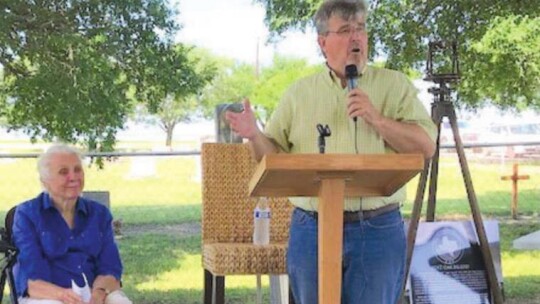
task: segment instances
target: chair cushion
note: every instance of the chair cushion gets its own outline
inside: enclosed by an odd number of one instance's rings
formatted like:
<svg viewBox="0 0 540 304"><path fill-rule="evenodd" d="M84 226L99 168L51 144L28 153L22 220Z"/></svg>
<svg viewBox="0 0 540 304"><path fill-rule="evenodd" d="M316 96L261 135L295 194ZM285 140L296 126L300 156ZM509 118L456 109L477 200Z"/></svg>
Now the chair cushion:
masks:
<svg viewBox="0 0 540 304"><path fill-rule="evenodd" d="M287 243L272 243L264 246L254 245L250 243L213 243L211 244L203 244L202 261L203 259L203 267L215 275L221 276L235 274L282 274L286 273L286 261Z"/></svg>

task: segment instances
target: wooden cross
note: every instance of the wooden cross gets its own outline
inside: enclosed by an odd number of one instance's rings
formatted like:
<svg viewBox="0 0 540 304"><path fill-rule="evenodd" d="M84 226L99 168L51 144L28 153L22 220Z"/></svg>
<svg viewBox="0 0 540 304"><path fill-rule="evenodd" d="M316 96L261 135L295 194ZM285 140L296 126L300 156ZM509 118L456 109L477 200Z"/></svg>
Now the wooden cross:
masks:
<svg viewBox="0 0 540 304"><path fill-rule="evenodd" d="M529 175L518 175L518 165L517 163L513 165L513 174L509 176L503 176L502 175L501 180L512 180L512 186L513 184L512 191L512 196L511 211L512 217L513 219L517 219L517 215L518 195L518 181L521 180L525 180L529 179Z"/></svg>

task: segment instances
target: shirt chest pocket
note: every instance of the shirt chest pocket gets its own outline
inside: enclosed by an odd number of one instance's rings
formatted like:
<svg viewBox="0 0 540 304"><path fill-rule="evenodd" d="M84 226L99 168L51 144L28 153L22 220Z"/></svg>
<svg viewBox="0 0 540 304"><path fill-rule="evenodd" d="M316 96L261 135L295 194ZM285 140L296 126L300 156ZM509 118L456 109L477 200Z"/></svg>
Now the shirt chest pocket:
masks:
<svg viewBox="0 0 540 304"><path fill-rule="evenodd" d="M101 251L102 247L103 233L96 228L92 228L87 230L80 234L77 238L76 246L82 251L93 257L97 257Z"/></svg>
<svg viewBox="0 0 540 304"><path fill-rule="evenodd" d="M53 233L49 231L42 231L40 234L40 240L43 251L46 256L50 258L54 258L59 257L63 255L67 252L68 248L67 240L61 236L57 234Z"/></svg>
<svg viewBox="0 0 540 304"><path fill-rule="evenodd" d="M45 255L50 258L58 258L70 252L75 253L83 253L87 255L97 257L101 251L102 247L102 241L103 237L101 232L97 229L90 229L77 235L73 235L66 237L47 231L42 232L40 235L42 247Z"/></svg>

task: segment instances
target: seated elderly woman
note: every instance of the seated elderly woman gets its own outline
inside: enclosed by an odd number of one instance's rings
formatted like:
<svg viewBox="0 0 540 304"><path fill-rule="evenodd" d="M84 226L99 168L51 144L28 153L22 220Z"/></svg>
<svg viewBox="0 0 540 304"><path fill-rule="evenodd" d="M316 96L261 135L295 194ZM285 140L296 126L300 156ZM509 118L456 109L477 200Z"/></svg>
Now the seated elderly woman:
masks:
<svg viewBox="0 0 540 304"><path fill-rule="evenodd" d="M81 156L77 150L66 145L58 144L50 147L38 160L38 172L44 191L34 198L19 205L16 210L13 228L14 241L19 250L15 272L16 287L21 304L71 304L88 303L95 304L99 303L116 304L132 303L121 290L120 281L123 269L112 229L112 215L106 207L94 201L81 197L84 184L84 173Z"/></svg>

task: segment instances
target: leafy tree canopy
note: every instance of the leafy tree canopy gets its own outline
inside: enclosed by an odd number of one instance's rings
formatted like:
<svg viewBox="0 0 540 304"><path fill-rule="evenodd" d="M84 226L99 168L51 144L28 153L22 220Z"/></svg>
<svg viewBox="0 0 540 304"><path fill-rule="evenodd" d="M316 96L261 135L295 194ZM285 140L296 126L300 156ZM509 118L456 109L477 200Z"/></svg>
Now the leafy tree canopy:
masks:
<svg viewBox="0 0 540 304"><path fill-rule="evenodd" d="M241 102L244 98L252 96L257 81L255 69L252 65L244 63L237 62L223 58L217 58L216 61L217 72L213 80L204 90L200 99L203 109L205 117L212 117L215 113L215 109L218 104Z"/></svg>
<svg viewBox="0 0 540 304"><path fill-rule="evenodd" d="M323 65L309 65L305 59L290 58L281 56L276 56L273 61L273 65L263 69L260 77L254 90L252 99L256 101L258 107L257 111L262 122L267 121L287 89L297 80L308 75L310 75L323 68Z"/></svg>
<svg viewBox="0 0 540 304"><path fill-rule="evenodd" d="M186 47L178 44L173 50L160 59L169 63L161 70L149 73L156 76L155 84L150 86L142 86L149 88L145 90L137 90L138 94L135 94L142 103L143 108L140 115L145 116L149 115L160 128L166 132L166 146L171 146L172 139L175 126L180 122L189 120L197 111L200 107L198 100L198 96L206 85L214 77L216 69L209 53L207 50L191 47ZM160 75L168 75L172 77L163 79Z"/></svg>
<svg viewBox="0 0 540 304"><path fill-rule="evenodd" d="M123 125L134 104L127 92L132 87L136 87L136 96L155 108L165 92L185 92L192 74L189 70L186 77L182 72L187 67L184 55L172 46L171 36L180 28L173 21L176 13L162 0L119 1L113 0L53 0L49 1L5 0L0 3L0 63L4 69L4 79L0 88L0 115L4 115L10 128L24 130L33 139L56 140L84 143L89 149L102 151L111 150L115 141L115 134ZM182 85L173 85L174 81ZM164 84L163 79L170 80Z"/></svg>
<svg viewBox="0 0 540 304"><path fill-rule="evenodd" d="M370 34L370 58L385 56L387 67L404 71L423 68L427 53L427 41L432 40L457 41L462 80L458 89L460 94L460 102L474 106L479 105L481 100L488 99L498 106L529 107L538 107L540 103L538 91L538 76L537 59L530 55L525 60L521 57L525 51L537 50L539 16L538 1L481 1L459 0L424 1L408 0L400 1L392 0L370 0L369 5L368 27ZM323 0L255 0L266 7L265 21L272 33L272 39L277 39L286 31L292 29L305 29L312 24L310 19ZM490 45L497 45L495 49L506 52L504 56L488 50ZM495 38L497 31L508 31L501 37ZM525 40L531 32L535 36L532 42ZM517 32L521 33L516 38L512 34ZM499 64L503 56L505 64Z"/></svg>
<svg viewBox="0 0 540 304"><path fill-rule="evenodd" d="M247 64L234 62L224 59L219 60L217 74L209 86L206 87L201 97L201 101L204 108L205 117L210 117L215 114L215 109L218 104L242 102L245 98L249 98L262 124L264 124L276 107L285 91L293 82L322 68L321 65L310 66L305 59L276 56L273 60L272 65L263 67L258 74L253 66Z"/></svg>
<svg viewBox="0 0 540 304"><path fill-rule="evenodd" d="M540 17L532 18L512 15L507 17L497 17L493 19L485 35L477 42L471 45L471 49L475 52L477 59L472 64L471 68L467 70L468 74L462 85L464 87L463 94L469 94L467 100L480 100L480 97L486 97L504 108L514 108L521 110L532 107L540 110ZM471 86L477 84L475 89ZM471 83L471 78L476 81Z"/></svg>

